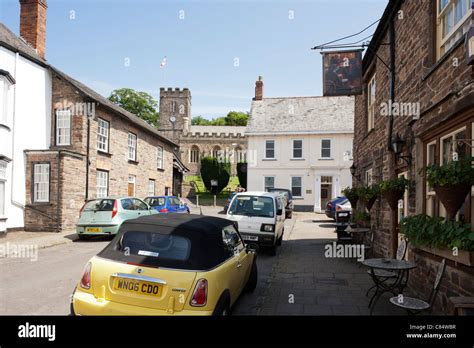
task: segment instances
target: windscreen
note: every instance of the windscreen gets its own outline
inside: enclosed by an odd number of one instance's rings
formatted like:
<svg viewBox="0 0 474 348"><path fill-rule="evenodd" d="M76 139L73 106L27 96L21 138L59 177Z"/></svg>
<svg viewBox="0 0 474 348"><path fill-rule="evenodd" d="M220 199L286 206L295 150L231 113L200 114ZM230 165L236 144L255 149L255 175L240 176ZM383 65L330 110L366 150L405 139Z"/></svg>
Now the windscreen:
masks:
<svg viewBox="0 0 474 348"><path fill-rule="evenodd" d="M145 201L147 204L153 207L156 206L164 206L165 204L165 198L163 197L160 197L156 198L146 198Z"/></svg>
<svg viewBox="0 0 474 348"><path fill-rule="evenodd" d="M84 207L83 211L97 211L95 212L102 211L113 211L114 203L115 199L101 199L99 200L93 200L88 202Z"/></svg>
<svg viewBox="0 0 474 348"><path fill-rule="evenodd" d="M250 216L265 217L274 218L274 203L273 198L269 197L255 196L246 195L236 196L227 212L231 215L239 215Z"/></svg>

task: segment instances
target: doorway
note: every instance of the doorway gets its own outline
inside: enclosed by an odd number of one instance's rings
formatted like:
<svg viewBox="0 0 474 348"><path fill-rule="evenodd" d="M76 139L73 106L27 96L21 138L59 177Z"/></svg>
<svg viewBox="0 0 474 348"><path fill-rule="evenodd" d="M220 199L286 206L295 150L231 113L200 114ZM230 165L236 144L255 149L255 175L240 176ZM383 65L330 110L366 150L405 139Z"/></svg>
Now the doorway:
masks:
<svg viewBox="0 0 474 348"><path fill-rule="evenodd" d="M321 208L324 209L329 201L333 199L332 194L333 178L330 176L321 176Z"/></svg>
<svg viewBox="0 0 474 348"><path fill-rule="evenodd" d="M131 197L135 196L135 185L136 177L132 175L129 175L128 180L128 196Z"/></svg>

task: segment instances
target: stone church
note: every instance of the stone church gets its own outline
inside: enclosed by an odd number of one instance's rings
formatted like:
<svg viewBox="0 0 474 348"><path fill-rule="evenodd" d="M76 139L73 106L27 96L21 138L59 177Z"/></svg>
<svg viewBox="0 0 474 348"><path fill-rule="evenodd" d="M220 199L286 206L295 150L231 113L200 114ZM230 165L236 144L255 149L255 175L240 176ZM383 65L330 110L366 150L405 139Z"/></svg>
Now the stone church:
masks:
<svg viewBox="0 0 474 348"><path fill-rule="evenodd" d="M188 175L199 175L200 171L200 160L203 156L226 157L232 164L232 174L236 176L236 163L246 161L247 140L245 136L246 126L205 126L191 125L191 108L192 104L191 99L191 91L187 88L182 89L176 88L160 88L160 103L159 107L160 117L160 124L159 129L162 134L180 145L180 157L182 162L189 170Z"/></svg>

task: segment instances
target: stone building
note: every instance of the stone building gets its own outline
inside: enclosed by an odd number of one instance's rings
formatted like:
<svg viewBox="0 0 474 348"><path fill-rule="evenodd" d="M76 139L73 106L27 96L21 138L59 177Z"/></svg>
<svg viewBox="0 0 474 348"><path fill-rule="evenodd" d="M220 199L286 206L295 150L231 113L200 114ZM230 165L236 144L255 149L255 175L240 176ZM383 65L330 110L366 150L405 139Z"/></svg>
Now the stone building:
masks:
<svg viewBox="0 0 474 348"><path fill-rule="evenodd" d="M50 66L53 76L51 140L49 150L26 150L26 193L25 230L61 230L74 228L79 216L80 209L85 200L102 197L119 195L143 198L150 195L160 195L171 194L173 190L173 181L174 155L178 148L176 144L161 135L155 128L136 116L119 107L81 83Z"/></svg>
<svg viewBox="0 0 474 348"><path fill-rule="evenodd" d="M246 160L247 141L245 135L246 127L232 126L203 126L191 125L191 93L189 89L169 88L160 88L160 125L159 129L162 134L180 145L180 157L185 166L189 169L189 175L199 175L200 171L200 159L204 156L224 156L230 160L232 164L232 174L236 175L236 163L241 162Z"/></svg>
<svg viewBox="0 0 474 348"><path fill-rule="evenodd" d="M354 157L356 185L369 184L403 175L416 184L407 191L404 199L400 201L398 212L391 211L386 201L380 198L371 210L372 224L375 231L375 253L380 256L393 258L398 242L398 221L403 216L423 213L432 216L445 216L445 210L434 192L430 191L423 177L417 173L428 164L445 164L454 153L474 155L474 102L473 65L468 65L465 41L467 32L472 25L473 12L470 0L462 1L410 1L390 0L375 33L363 61L364 94L355 98ZM474 296L474 269L472 263L455 256L449 252L411 247L407 257L418 265L410 274L410 288L422 298L427 297L433 284L437 267L443 257L447 258L446 274L440 288L441 300L435 305L447 310L450 296ZM474 219L474 192L466 200L458 218L471 224ZM395 153L393 145L395 140L402 145L402 153ZM388 104L394 106L390 115L385 114ZM454 16L455 24L446 16ZM395 112L395 107L406 112Z"/></svg>

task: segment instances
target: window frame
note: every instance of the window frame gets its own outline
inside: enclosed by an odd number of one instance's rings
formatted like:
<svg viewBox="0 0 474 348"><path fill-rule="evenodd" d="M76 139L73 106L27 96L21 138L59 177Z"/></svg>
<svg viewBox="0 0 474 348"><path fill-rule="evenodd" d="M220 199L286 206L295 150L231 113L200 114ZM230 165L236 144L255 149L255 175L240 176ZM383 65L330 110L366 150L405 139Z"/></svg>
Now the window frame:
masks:
<svg viewBox="0 0 474 348"><path fill-rule="evenodd" d="M3 202L0 206L0 218L4 217L6 216L5 211L6 213L6 189L7 175L6 175L8 167L8 163L6 161L0 160L0 184L3 188L0 192L0 202Z"/></svg>
<svg viewBox="0 0 474 348"><path fill-rule="evenodd" d="M68 110L56 110L55 115L56 113L55 122L55 145L58 146L69 146L71 145L72 125L72 115L71 110L67 109ZM61 113L67 113L68 115L68 120L69 126L68 128L64 127L59 128L59 118ZM67 134L63 135L68 141L63 143L60 141L61 137L60 133L60 129L67 129Z"/></svg>
<svg viewBox="0 0 474 348"><path fill-rule="evenodd" d="M3 98L2 108L0 108L0 124L7 125L8 123L8 114L9 94L10 84L6 78L4 76L0 75L0 100L2 100Z"/></svg>
<svg viewBox="0 0 474 348"><path fill-rule="evenodd" d="M108 197L109 193L109 171L104 170L100 169L97 169L96 172L96 197L97 199L104 198ZM100 175L98 174L105 174L105 186L100 186L99 183ZM101 189L102 191L105 187L105 196L101 196L99 193Z"/></svg>
<svg viewBox="0 0 474 348"><path fill-rule="evenodd" d="M157 169L164 169L164 151L163 146L158 145L157 148Z"/></svg>
<svg viewBox="0 0 474 348"><path fill-rule="evenodd" d="M263 179L264 192L268 192L266 184L266 179L268 178L272 178L273 182L273 187L271 188L275 188L275 175L265 175L264 174Z"/></svg>
<svg viewBox="0 0 474 348"><path fill-rule="evenodd" d="M276 144L275 140L271 139L266 139L265 142L265 154L264 159L271 160L276 159ZM268 145L270 143L274 144L273 145L273 150L272 148L273 153L273 157L268 157L267 154L269 150ZM271 152L271 149L270 150Z"/></svg>
<svg viewBox="0 0 474 348"><path fill-rule="evenodd" d="M109 153L110 137L110 121L101 118L97 118L97 150L104 153ZM105 135L100 132L101 128L105 130L105 128L101 126L101 122L107 125L107 134ZM101 137L105 138L105 142L101 142ZM101 145L104 145L105 148L101 148L100 144Z"/></svg>
<svg viewBox="0 0 474 348"><path fill-rule="evenodd" d="M290 186L293 199L298 198L302 198L304 197L303 188L304 187L303 176L301 175L292 175L290 178ZM293 179L296 178L300 178L301 182L301 186L297 186L293 186ZM301 195L295 195L293 191L293 188L295 187L299 187L301 190Z"/></svg>
<svg viewBox="0 0 474 348"><path fill-rule="evenodd" d="M446 4L443 9L440 8L441 0L436 0L435 4L436 8L436 57L438 61L443 55L447 53L452 46L446 45L458 35L460 40L465 35L464 31L460 33L462 29L470 19L472 15L472 0L465 0L466 12L460 20L455 24L456 15L455 6L457 0L447 0ZM450 10L452 10L452 29L444 36L444 19ZM458 40L454 40L453 44L457 41Z"/></svg>
<svg viewBox="0 0 474 348"><path fill-rule="evenodd" d="M194 145L192 145L189 151L189 163L199 163L200 159L200 150L198 146Z"/></svg>
<svg viewBox="0 0 474 348"><path fill-rule="evenodd" d="M322 140L321 138L321 146L320 159L332 159L332 139L327 138L323 138ZM323 142L325 141L329 141L329 152L329 156L323 156L323 150L327 150L328 148L324 148L323 146Z"/></svg>
<svg viewBox="0 0 474 348"><path fill-rule="evenodd" d="M49 162L33 162L32 165L32 178L31 182L32 186L31 192L32 194L31 199L32 203L42 204L47 203L45 204L50 203L51 193L51 163ZM37 183L36 178L37 170L37 166L47 166L48 170L44 174L48 173L47 174L48 179L47 182L41 182L37 184L47 184L47 190L43 191L43 192L47 193L47 199L40 199L42 200L37 199L37 194L36 185Z"/></svg>
<svg viewBox="0 0 474 348"><path fill-rule="evenodd" d="M133 162L137 162L137 154L138 142L138 138L136 134L131 132L128 132L127 141L127 158L128 160ZM134 144L131 144L131 138L132 140L134 139L135 140L134 147L132 145ZM132 148L133 150L133 158L130 157L131 151Z"/></svg>
<svg viewBox="0 0 474 348"><path fill-rule="evenodd" d="M151 178L148 180L147 189L148 196L155 196L156 194L156 180ZM150 188L150 184L153 184L153 192L151 192Z"/></svg>
<svg viewBox="0 0 474 348"><path fill-rule="evenodd" d="M373 168L370 168L365 171L364 181L366 186L371 186L373 183Z"/></svg>
<svg viewBox="0 0 474 348"><path fill-rule="evenodd" d="M304 143L303 139L293 139L292 142L292 159L304 159L303 152ZM299 148L295 148L295 142L299 142L301 143L301 147ZM299 156L295 156L295 151L299 151L297 150L301 151L301 155L298 157Z"/></svg>
<svg viewBox="0 0 474 348"><path fill-rule="evenodd" d="M366 103L367 109L367 131L369 132L375 128L375 114L376 96L377 90L376 75L375 71L371 76L369 80L368 80L366 93L367 93Z"/></svg>

